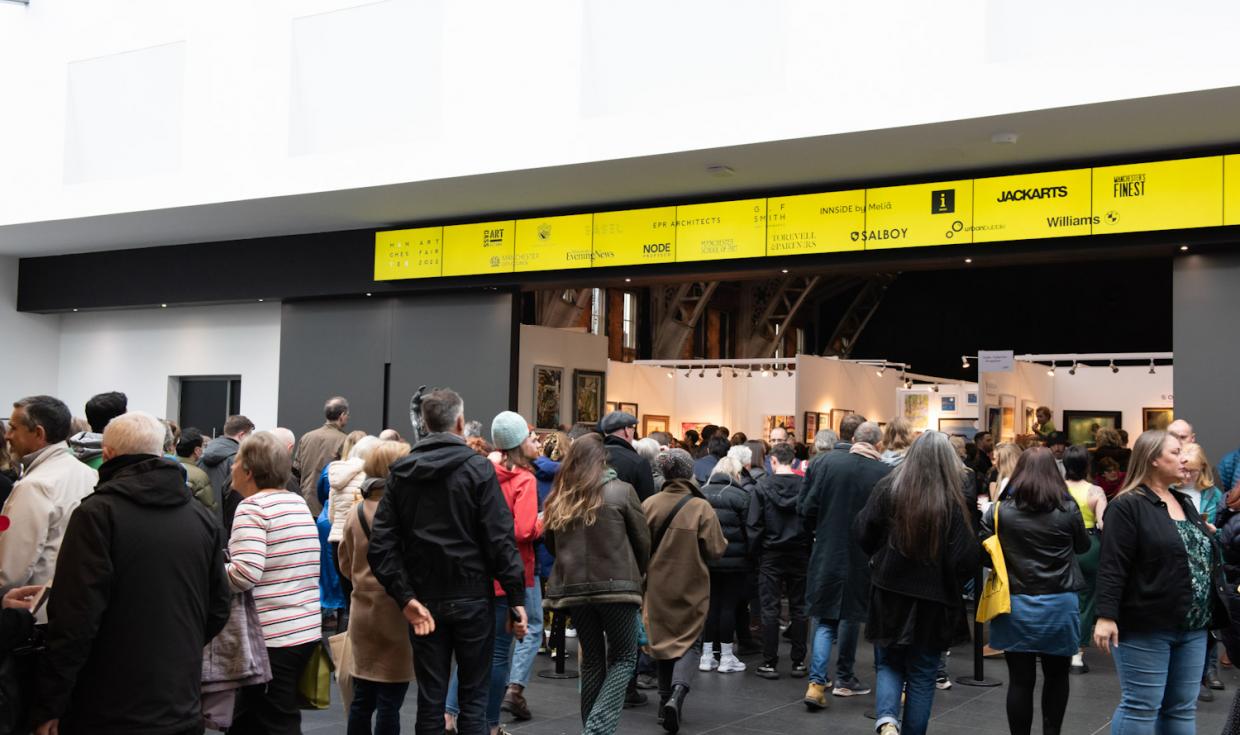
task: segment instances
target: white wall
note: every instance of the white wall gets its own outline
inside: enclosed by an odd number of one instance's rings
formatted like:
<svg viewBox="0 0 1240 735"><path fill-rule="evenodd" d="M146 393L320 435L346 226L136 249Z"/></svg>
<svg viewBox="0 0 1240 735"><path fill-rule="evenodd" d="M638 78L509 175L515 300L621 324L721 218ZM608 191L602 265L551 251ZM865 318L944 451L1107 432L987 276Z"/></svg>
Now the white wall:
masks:
<svg viewBox="0 0 1240 735"><path fill-rule="evenodd" d="M640 423L644 415L668 416L670 421L676 412L676 381L667 377L667 370L658 367L614 361L607 361L607 401L638 404L638 418ZM668 423L673 434L678 433L679 424ZM642 423L638 424L641 431Z"/></svg>
<svg viewBox="0 0 1240 735"><path fill-rule="evenodd" d="M84 415L85 400L97 393L114 389L127 393L130 408L143 410L162 417L170 414L169 377L199 375L241 375L241 411L261 429L275 427L279 382L280 304L279 303L98 312L62 315L59 343L59 372L55 394L67 403L75 415Z"/></svg>
<svg viewBox="0 0 1240 735"><path fill-rule="evenodd" d="M797 411L799 428L803 428L804 412L811 411L829 414L832 409L846 409L865 416L868 420L885 423L898 414L896 393L900 380L898 371L888 369L880 377L874 367L814 356L799 355L797 359Z"/></svg>
<svg viewBox="0 0 1240 735"><path fill-rule="evenodd" d="M0 415L7 419L11 403L24 396L42 394L57 395L57 373L59 362L59 334L61 317L57 315L44 315L16 312L18 274L18 259L14 257L0 257L0 338L6 346L4 359L0 361L0 386L4 387L5 393L0 399Z"/></svg>
<svg viewBox="0 0 1240 735"><path fill-rule="evenodd" d="M1118 373L1112 373L1109 367L1079 367L1076 376L1069 375L1066 369L1058 369L1054 380L1054 401L1051 405L1057 427L1064 430L1063 410L1122 410L1122 427L1129 433L1130 445L1142 432L1143 408L1174 406L1173 381L1174 369L1170 366L1157 366L1155 375L1150 375L1148 366L1135 367L1119 367Z"/></svg>
<svg viewBox="0 0 1240 735"><path fill-rule="evenodd" d="M184 0L41 0L28 5L0 3L0 82L10 114L0 115L1 225L425 180L926 123L1236 85L1240 76L1231 36L1240 22L1240 5L1216 1L1183 5L1055 0L1033 4L983 2L822 3L817 0L677 0L503 2L499 0L223 0L207 3ZM728 108L727 124L717 124L721 104Z"/></svg>
<svg viewBox="0 0 1240 735"><path fill-rule="evenodd" d="M534 366L539 365L563 368L561 391L561 423L572 425L573 373L575 369L606 372L608 368L608 345L606 337L573 330L556 329L529 325L521 325L518 376L518 412L532 424L535 419L533 409ZM610 393L610 385L605 388Z"/></svg>

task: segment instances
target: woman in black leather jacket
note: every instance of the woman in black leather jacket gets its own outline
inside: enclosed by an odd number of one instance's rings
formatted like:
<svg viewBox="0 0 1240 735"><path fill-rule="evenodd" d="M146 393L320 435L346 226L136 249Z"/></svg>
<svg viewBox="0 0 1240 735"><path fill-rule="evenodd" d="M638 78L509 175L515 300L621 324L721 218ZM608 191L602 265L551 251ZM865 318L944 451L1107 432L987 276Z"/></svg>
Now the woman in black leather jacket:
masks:
<svg viewBox="0 0 1240 735"><path fill-rule="evenodd" d="M32 631L34 622L30 611L42 586L36 585L14 588L5 594L0 612L0 660L7 656L12 650L28 640Z"/></svg>
<svg viewBox="0 0 1240 735"><path fill-rule="evenodd" d="M1004 651L1011 679L1006 701L1009 730L1014 735L1026 735L1031 732L1037 659L1041 657L1043 676L1043 734L1059 734L1069 695L1069 667L1080 637L1079 599L1077 593L1085 584L1076 555L1089 551L1090 543L1079 508L1069 494L1050 449L1039 447L1024 452L1017 463L1003 500L989 508L982 521L982 539L998 534L1010 584L1011 612L995 618L991 625L990 646Z"/></svg>
<svg viewBox="0 0 1240 735"><path fill-rule="evenodd" d="M719 461L701 492L714 508L728 545L722 558L709 562L710 576L710 605L703 639L705 643L699 671L708 671L717 668L720 673L743 672L746 666L734 654L732 641L735 627L735 610L748 589L748 572L750 568L746 525L751 494L741 486L740 474L743 469L738 461L731 457L724 457ZM716 665L713 657L712 644L717 642L720 646L720 659Z"/></svg>

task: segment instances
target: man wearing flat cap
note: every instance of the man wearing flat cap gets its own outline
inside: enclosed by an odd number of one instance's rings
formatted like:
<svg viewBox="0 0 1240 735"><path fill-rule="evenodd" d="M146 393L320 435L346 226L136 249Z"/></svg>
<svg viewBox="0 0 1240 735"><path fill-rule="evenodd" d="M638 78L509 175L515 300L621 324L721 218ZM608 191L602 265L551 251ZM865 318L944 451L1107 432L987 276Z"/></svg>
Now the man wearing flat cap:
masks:
<svg viewBox="0 0 1240 735"><path fill-rule="evenodd" d="M654 493L653 471L648 461L637 454L632 443L636 437L637 418L628 412L614 411L605 415L599 423L599 430L604 436L604 442L608 456L608 463L617 474L618 479L633 485L639 497L643 501Z"/></svg>

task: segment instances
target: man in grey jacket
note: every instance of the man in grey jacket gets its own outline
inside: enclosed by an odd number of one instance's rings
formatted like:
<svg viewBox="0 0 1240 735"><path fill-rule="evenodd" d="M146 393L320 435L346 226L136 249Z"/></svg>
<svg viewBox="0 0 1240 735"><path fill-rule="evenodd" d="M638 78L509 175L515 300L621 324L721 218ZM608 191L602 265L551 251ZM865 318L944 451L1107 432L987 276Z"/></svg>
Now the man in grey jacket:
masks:
<svg viewBox="0 0 1240 735"><path fill-rule="evenodd" d="M237 453L241 442L255 430L255 424L243 415L236 415L226 418L223 435L210 440L203 452L198 464L208 475L218 504L223 509L223 519L226 530L231 528L231 514L227 509L235 507L236 503L229 505L227 495L231 488L230 481L233 460Z"/></svg>

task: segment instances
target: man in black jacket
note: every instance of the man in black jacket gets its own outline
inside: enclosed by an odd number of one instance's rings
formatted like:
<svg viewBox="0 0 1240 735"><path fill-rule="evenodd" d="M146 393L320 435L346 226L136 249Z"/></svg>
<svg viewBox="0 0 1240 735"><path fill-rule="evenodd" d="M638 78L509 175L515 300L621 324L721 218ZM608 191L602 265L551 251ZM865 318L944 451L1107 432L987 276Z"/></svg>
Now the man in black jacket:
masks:
<svg viewBox="0 0 1240 735"><path fill-rule="evenodd" d="M86 733L119 732L186 733L202 732L200 683L204 646L224 627L229 615L230 592L224 569L224 536L218 520L191 496L178 465L161 457L166 428L148 413L130 412L113 419L103 432L100 483L73 513L66 531L48 606L47 651L41 662L32 718L40 724L37 732Z"/></svg>
<svg viewBox="0 0 1240 735"><path fill-rule="evenodd" d="M613 411L604 416L599 425L599 430L604 436L604 442L608 457L608 463L617 474L617 478L634 486L640 500L644 500L654 494L653 470L647 460L638 455L632 444L636 436L637 419L631 414L618 411Z"/></svg>
<svg viewBox="0 0 1240 735"><path fill-rule="evenodd" d="M773 473L760 478L750 504L747 522L751 555L759 559L759 593L762 615L764 664L755 671L761 678L778 679L779 616L781 604L781 594L785 589L789 600L792 676L799 678L806 675L806 635L805 596L807 567L812 539L797 511L797 503L803 479L794 472L795 455L791 444L781 443L774 446L770 455Z"/></svg>
<svg viewBox="0 0 1240 735"><path fill-rule="evenodd" d="M444 733L444 713L453 656L457 659L460 713L456 724L459 735L483 735L487 730L485 715L496 625L493 580L497 581L507 596L510 617L506 622L516 638L524 638L526 626L524 569L515 542L513 516L504 499L492 463L469 448L462 437L465 427L462 398L450 389L434 389L421 398L422 417L429 434L406 456L392 465L386 491L375 514L367 559L376 577L400 607L413 629L412 641L418 692L416 734Z"/></svg>

